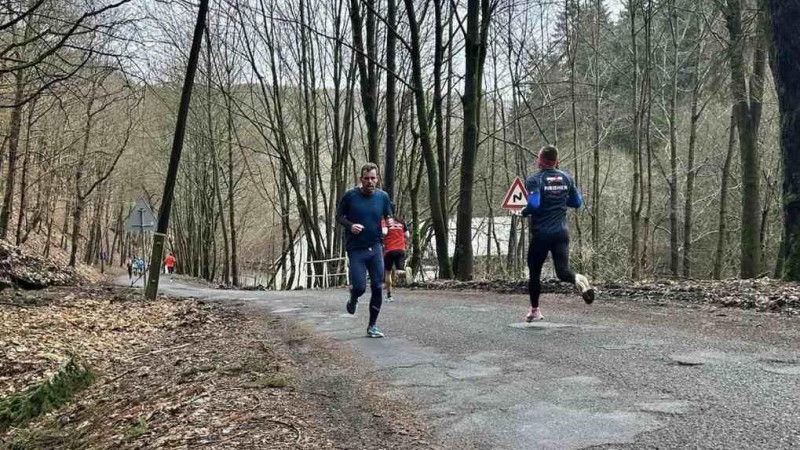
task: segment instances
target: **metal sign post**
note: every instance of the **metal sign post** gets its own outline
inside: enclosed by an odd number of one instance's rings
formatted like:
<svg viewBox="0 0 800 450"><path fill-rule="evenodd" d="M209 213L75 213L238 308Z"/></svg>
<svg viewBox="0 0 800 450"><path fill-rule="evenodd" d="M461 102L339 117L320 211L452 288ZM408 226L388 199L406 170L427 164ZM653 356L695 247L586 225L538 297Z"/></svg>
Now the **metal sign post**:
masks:
<svg viewBox="0 0 800 450"><path fill-rule="evenodd" d="M144 236L145 232L153 232L155 229L156 219L151 207L145 199L139 198L129 214L124 223L124 227L127 232L140 234L141 257L144 265L146 253L145 240ZM144 278L144 286L147 287L147 271L145 267L142 267L142 275Z"/></svg>
<svg viewBox="0 0 800 450"><path fill-rule="evenodd" d="M139 222L140 230L140 240L142 251L142 255L146 255L146 251L144 241L144 208L140 208L139 210L140 224ZM147 271L145 265L143 272L143 286L147 286Z"/></svg>

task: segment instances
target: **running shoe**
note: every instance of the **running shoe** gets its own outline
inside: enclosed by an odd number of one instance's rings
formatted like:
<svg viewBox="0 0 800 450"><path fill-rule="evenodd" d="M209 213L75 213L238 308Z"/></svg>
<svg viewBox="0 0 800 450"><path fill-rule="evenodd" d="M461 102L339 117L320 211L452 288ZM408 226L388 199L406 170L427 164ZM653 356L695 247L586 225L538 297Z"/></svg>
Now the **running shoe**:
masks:
<svg viewBox="0 0 800 450"><path fill-rule="evenodd" d="M587 277L581 274L575 274L575 285L579 291L582 297L586 304L592 304L594 300L595 294L594 290L589 281Z"/></svg>
<svg viewBox="0 0 800 450"><path fill-rule="evenodd" d="M529 323L535 321L544 320L544 317L538 307L536 308L530 307L525 319Z"/></svg>
<svg viewBox="0 0 800 450"><path fill-rule="evenodd" d="M386 301L387 302L393 302L394 300L395 299L391 296L387 296Z"/></svg>
<svg viewBox="0 0 800 450"><path fill-rule="evenodd" d="M384 334L383 334L375 325L371 326L367 329L367 336L371 338L383 338Z"/></svg>
<svg viewBox="0 0 800 450"><path fill-rule="evenodd" d="M353 298L349 299L348 300L346 306L346 311L351 315L355 314L358 301L357 299L351 299Z"/></svg>

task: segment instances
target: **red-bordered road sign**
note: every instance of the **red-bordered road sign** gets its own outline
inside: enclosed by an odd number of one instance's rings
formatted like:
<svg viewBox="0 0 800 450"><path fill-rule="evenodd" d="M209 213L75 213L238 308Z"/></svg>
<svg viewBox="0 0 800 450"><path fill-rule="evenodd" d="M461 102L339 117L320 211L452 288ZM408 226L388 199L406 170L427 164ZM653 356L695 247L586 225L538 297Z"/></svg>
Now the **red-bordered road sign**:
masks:
<svg viewBox="0 0 800 450"><path fill-rule="evenodd" d="M518 177L516 177L511 186L505 195L501 208L509 210L516 211L522 210L526 206L528 193L525 188L522 180Z"/></svg>

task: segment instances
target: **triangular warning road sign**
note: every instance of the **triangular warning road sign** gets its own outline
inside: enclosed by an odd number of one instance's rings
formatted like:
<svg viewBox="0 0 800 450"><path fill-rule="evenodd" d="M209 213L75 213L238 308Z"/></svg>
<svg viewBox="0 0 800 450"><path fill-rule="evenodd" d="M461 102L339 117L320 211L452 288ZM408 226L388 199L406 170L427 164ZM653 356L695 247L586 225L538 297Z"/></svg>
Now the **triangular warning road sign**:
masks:
<svg viewBox="0 0 800 450"><path fill-rule="evenodd" d="M526 206L528 193L525 188L522 180L518 177L516 177L511 186L505 195L502 205L502 208L510 210L521 210Z"/></svg>

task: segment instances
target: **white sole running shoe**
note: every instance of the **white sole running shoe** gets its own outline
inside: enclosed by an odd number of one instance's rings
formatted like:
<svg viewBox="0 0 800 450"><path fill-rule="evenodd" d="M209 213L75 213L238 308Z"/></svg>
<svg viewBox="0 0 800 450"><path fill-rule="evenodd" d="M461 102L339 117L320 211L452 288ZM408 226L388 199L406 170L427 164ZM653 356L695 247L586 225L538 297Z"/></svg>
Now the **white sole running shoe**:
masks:
<svg viewBox="0 0 800 450"><path fill-rule="evenodd" d="M531 323L529 322L544 320L544 317L541 312L540 308L536 308L530 307L528 312L525 318L526 322Z"/></svg>
<svg viewBox="0 0 800 450"><path fill-rule="evenodd" d="M594 300L595 294L594 289L591 285L587 277L581 274L575 274L575 285L579 291L582 297L586 304L592 304Z"/></svg>

